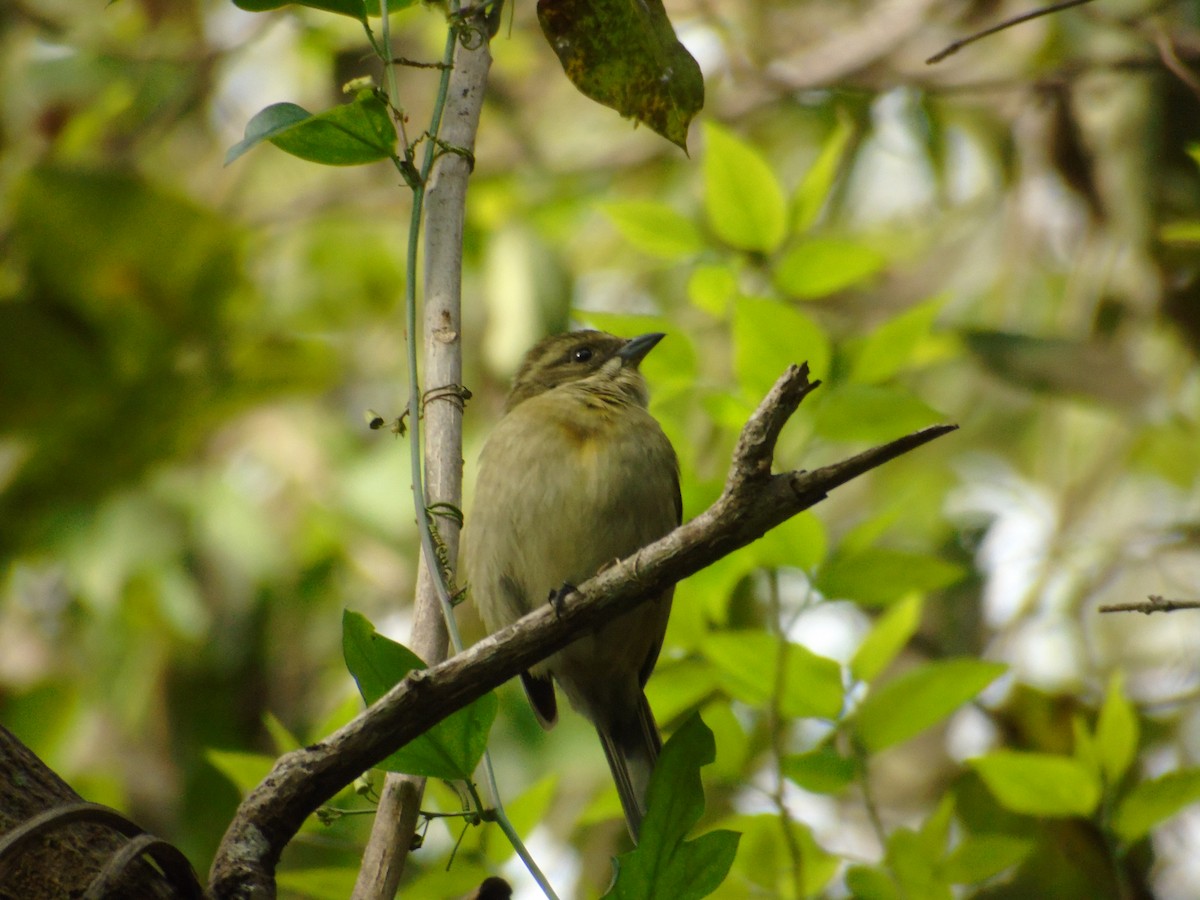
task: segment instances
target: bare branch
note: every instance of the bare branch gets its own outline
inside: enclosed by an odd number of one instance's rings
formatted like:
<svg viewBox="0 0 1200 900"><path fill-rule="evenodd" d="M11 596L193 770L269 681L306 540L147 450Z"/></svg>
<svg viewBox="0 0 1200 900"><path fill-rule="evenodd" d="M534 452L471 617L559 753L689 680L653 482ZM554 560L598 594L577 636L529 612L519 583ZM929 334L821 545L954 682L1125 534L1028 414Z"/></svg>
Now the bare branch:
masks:
<svg viewBox="0 0 1200 900"><path fill-rule="evenodd" d="M1103 613L1122 612L1140 612L1148 615L1157 612L1170 612L1186 609L1200 609L1200 600L1168 600L1159 595L1149 595L1146 601L1105 605L1099 606L1099 612Z"/></svg>
<svg viewBox="0 0 1200 900"><path fill-rule="evenodd" d="M943 49L926 60L927 65L935 64L958 52L962 48L979 40L1022 23L1047 15L1091 2L1091 0L1062 0L1064 1L1039 8L1023 14L1009 18L995 25L961 39L954 41Z"/></svg>
<svg viewBox="0 0 1200 900"><path fill-rule="evenodd" d="M370 709L324 740L281 757L267 778L246 798L225 835L212 869L210 892L215 897L274 897L274 869L283 848L317 806L397 747L422 734L440 720L591 630L741 547L824 498L830 490L957 427L933 426L815 471L772 474L762 468L785 420L813 388L805 367L793 366L784 374L751 417L739 440L736 461L722 495L708 510L661 539L579 585L557 612L550 603L441 664L410 674Z"/></svg>

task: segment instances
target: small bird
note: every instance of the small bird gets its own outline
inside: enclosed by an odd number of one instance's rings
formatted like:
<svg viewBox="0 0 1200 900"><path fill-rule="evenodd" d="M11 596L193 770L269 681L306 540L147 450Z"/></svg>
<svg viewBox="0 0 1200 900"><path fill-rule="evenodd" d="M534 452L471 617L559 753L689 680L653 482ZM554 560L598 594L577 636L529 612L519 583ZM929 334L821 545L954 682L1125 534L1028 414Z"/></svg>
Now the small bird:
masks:
<svg viewBox="0 0 1200 900"><path fill-rule="evenodd" d="M680 524L682 515L678 460L667 437L647 409L648 389L639 363L665 335L651 332L628 340L590 329L551 336L529 350L515 378L502 417L481 451L474 503L463 535L469 591L489 632L495 632L611 564L667 534ZM647 787L662 743L643 689L659 655L674 593L670 590L582 637L520 676L540 724L549 729L557 720L556 681L572 706L596 726L617 788L631 837L636 843L646 808Z"/></svg>

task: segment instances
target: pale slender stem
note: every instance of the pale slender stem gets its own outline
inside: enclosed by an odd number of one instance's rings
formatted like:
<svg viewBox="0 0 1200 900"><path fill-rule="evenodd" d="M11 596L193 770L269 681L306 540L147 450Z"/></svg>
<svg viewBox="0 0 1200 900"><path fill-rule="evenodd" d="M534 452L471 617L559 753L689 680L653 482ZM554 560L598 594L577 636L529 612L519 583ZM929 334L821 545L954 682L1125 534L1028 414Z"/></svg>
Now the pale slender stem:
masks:
<svg viewBox="0 0 1200 900"><path fill-rule="evenodd" d="M446 630L455 652L462 652L463 644L454 616L452 599L437 554L428 512L431 501L424 488L421 434L423 407L417 364L416 279L418 252L429 178L441 149L439 138L460 30L451 23L443 53L443 64L426 144L417 181L412 185L413 197L406 256L405 311L409 381L408 415L412 492L425 572L440 606ZM454 235L441 242L458 263L450 265L453 275L442 272L443 265L426 266L446 276L443 293L447 308L445 314L455 333L447 336L447 343L460 347L456 330L460 320L461 254L461 209L465 196L465 188L451 217L457 216L459 226ZM496 821L548 899L557 900L556 894L517 834L503 807L490 756L485 752L483 769L493 804ZM386 817L400 822L407 818L415 822L414 809L419 805L424 786L416 779L388 778ZM387 74L387 87L394 106L398 98L387 17L387 0L381 0L381 41ZM461 425L459 421L452 447L442 447L442 451L461 459ZM392 862L393 878L398 879L405 848L392 848L390 856L399 856L398 863ZM407 829L385 823L381 835L403 835ZM450 14L454 18L459 12L457 0L452 3ZM461 494L461 476L459 472L454 499ZM438 252L429 244L426 257ZM417 602L421 602L425 592L418 589ZM385 804L381 802L380 815L385 814ZM441 660L425 658L428 664ZM473 145L473 128L468 142ZM461 373L461 360L455 370Z"/></svg>

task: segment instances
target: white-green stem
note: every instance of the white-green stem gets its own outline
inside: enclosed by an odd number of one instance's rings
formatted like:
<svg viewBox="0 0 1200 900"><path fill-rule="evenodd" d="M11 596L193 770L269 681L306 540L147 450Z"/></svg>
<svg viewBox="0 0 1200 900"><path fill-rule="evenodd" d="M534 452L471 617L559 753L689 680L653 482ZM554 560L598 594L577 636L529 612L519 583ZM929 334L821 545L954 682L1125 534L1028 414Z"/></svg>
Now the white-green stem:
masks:
<svg viewBox="0 0 1200 900"><path fill-rule="evenodd" d="M449 639L456 652L462 652L463 644L454 618L452 598L442 570L429 521L429 501L424 488L421 433L422 399L417 365L416 288L417 253L428 182L440 149L439 140L459 31L452 22L443 53L443 68L417 182L412 185L413 201L407 247L405 300L409 379L409 417L410 462L414 505L426 573L439 603ZM426 284L427 328L426 340L444 339L445 345L459 350L462 220L466 180L470 167L469 161L451 153L445 163L462 165L461 186L447 202L448 214L438 220L450 231L427 240ZM489 752L484 754L483 771L493 803L495 819L546 896L557 900L556 894L521 840L503 808ZM381 0L381 40L387 75L387 90L394 106L398 99L395 70L391 62L390 30L387 15L387 0ZM475 123L469 125L469 134L448 136L449 144L467 149L473 146ZM429 323L432 293L439 293L445 321ZM450 447L441 448L461 460L461 427L460 420ZM483 63L475 90L482 91L490 58ZM406 803L419 802L420 788L407 792ZM428 286L434 272L440 278L441 290ZM457 383L440 383L435 388L457 390ZM457 501L461 492L459 479L450 501ZM457 16L459 10L457 0L451 5L451 17ZM461 362L451 368L461 380ZM449 396L436 402L456 403Z"/></svg>

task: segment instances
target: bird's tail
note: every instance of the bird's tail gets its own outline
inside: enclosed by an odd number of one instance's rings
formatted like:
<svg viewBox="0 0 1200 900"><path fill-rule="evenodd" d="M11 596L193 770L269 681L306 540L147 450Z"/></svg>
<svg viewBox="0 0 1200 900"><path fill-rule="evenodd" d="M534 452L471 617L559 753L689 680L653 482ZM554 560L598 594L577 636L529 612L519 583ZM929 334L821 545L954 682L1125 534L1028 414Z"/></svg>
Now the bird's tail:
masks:
<svg viewBox="0 0 1200 900"><path fill-rule="evenodd" d="M638 703L617 721L610 723L607 727L598 725L597 729L615 783L631 837L636 845L639 837L640 827L646 811L649 782L661 748L661 739L645 694L638 690Z"/></svg>

